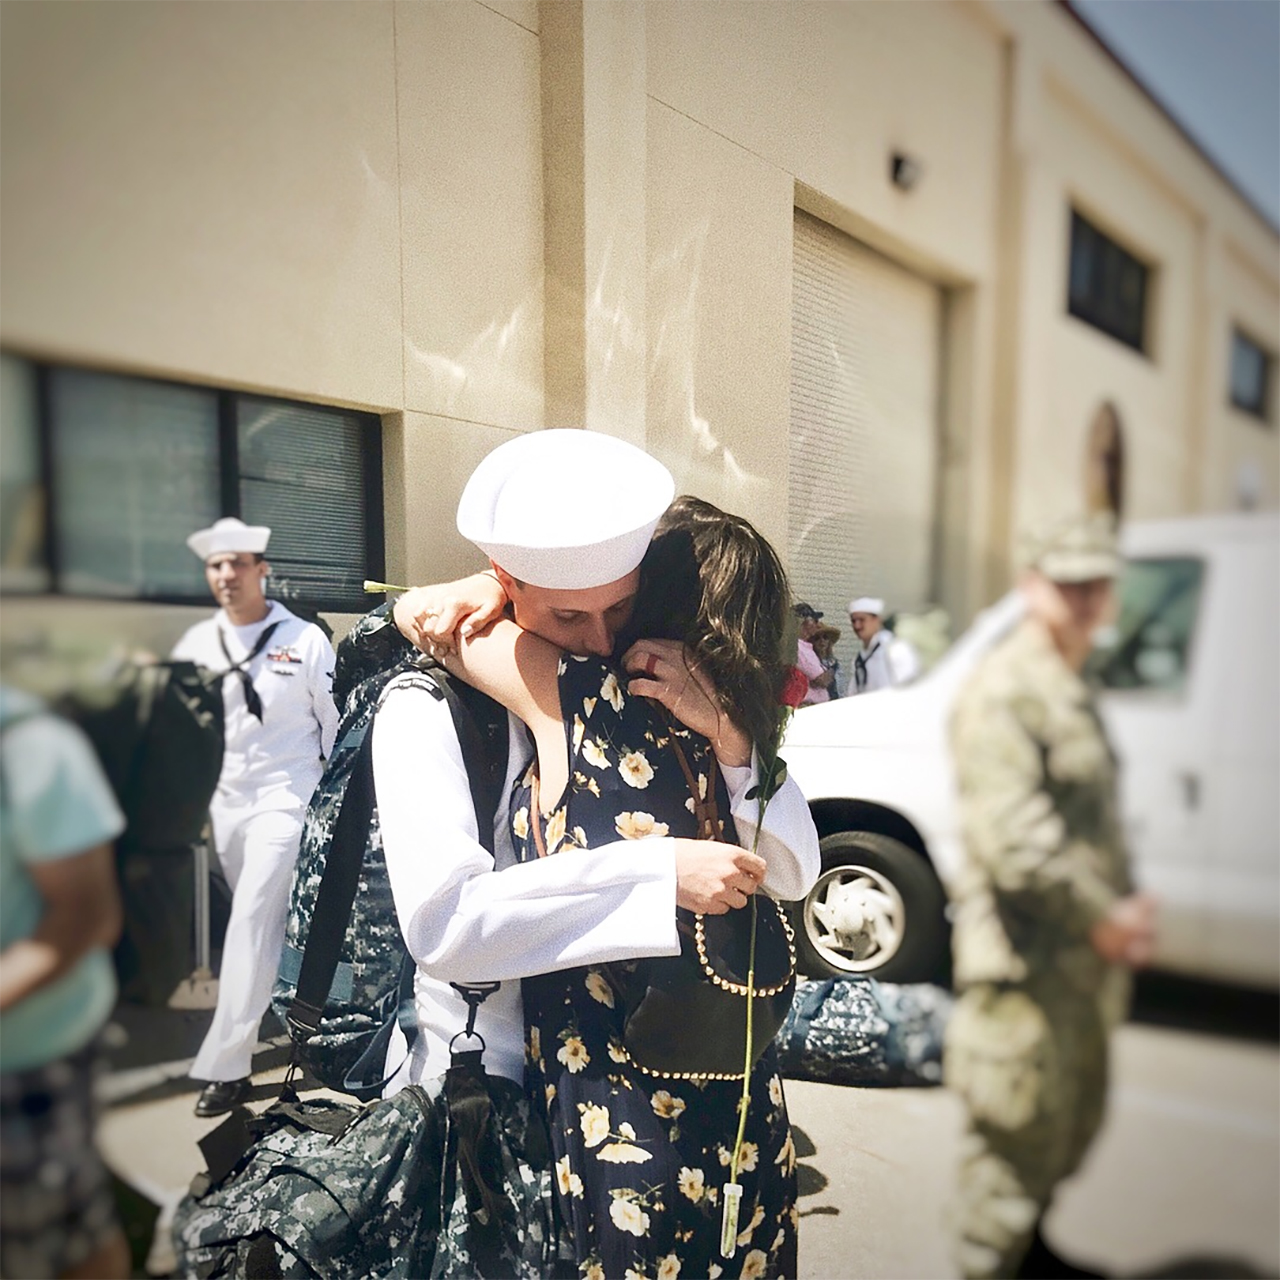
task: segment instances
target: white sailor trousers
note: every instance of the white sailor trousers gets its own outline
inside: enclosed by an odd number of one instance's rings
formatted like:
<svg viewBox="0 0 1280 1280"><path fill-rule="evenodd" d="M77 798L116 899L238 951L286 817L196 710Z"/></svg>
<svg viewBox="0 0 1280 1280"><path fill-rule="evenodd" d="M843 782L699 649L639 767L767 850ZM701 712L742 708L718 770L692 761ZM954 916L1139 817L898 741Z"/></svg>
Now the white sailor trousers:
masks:
<svg viewBox="0 0 1280 1280"><path fill-rule="evenodd" d="M232 904L224 942L216 1009L209 1029L191 1069L192 1078L209 1081L229 1081L249 1076L261 1019L268 1008L283 945L292 879L302 833L302 809L226 807L215 804L211 808L217 852L232 893Z"/></svg>

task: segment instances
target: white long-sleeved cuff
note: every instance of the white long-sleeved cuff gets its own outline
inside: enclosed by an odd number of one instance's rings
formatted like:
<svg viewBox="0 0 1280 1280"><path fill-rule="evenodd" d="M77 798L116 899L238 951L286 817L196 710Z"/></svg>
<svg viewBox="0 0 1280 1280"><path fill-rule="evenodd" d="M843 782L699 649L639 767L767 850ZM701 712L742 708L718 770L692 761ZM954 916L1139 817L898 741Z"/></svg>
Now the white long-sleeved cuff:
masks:
<svg viewBox="0 0 1280 1280"><path fill-rule="evenodd" d="M798 786L789 776L767 803L762 826L758 797L747 798L747 794L759 779L759 757L753 748L751 766L721 766L730 797L731 809L740 842L747 848L754 848L768 863L763 888L779 900L797 900L804 897L816 882L821 866L818 835L807 803Z"/></svg>

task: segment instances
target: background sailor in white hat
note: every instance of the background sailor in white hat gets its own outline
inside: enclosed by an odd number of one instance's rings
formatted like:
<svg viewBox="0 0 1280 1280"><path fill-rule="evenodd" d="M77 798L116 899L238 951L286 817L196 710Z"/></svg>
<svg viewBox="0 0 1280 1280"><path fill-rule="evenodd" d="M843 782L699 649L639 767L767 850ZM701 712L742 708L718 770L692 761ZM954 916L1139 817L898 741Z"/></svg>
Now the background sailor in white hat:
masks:
<svg viewBox="0 0 1280 1280"><path fill-rule="evenodd" d="M921 663L914 647L908 642L895 636L884 624L885 601L881 598L863 596L851 601L848 608L852 628L862 644L862 650L856 658L848 692L852 694L866 693L907 682L919 675Z"/></svg>
<svg viewBox="0 0 1280 1280"><path fill-rule="evenodd" d="M339 718L331 694L335 653L323 632L264 595L269 566L264 558L271 530L226 517L188 537L187 544L203 562L210 590L221 609L211 618L188 629L171 656L194 661L215 672L224 672L225 750L219 784L210 808L216 851L233 894L214 1019L191 1069L192 1078L208 1082L196 1103L196 1115L215 1116L230 1110L248 1095L252 1053L260 1021L267 1008L282 948L293 868L298 851L304 810L322 772L322 758L331 750Z"/></svg>
<svg viewBox="0 0 1280 1280"><path fill-rule="evenodd" d="M448 982L501 980L501 988L480 1006L476 1027L485 1038L488 1073L522 1082L524 1026L519 977L578 965L679 952L674 907L717 912L742 903L742 888L758 884L766 863L739 846L681 839L625 841L517 866L506 803L494 814L494 857L478 842L472 800L453 723L445 705L404 678L392 684L374 723L373 762L383 844L400 923L418 964L416 988L419 1034L412 1053L387 1092L440 1075L449 1067L448 1039L466 1021L466 1006ZM674 496L674 481L661 463L624 441L587 431L547 430L520 436L486 456L467 484L458 507L458 529L492 559L490 571L439 588L419 588L400 598L394 614L403 634L421 646L447 641L459 620L480 627L508 606L517 623L573 653L609 655L630 616L641 563L657 521ZM817 838L804 799L790 779L768 805L758 848L767 859L766 887L782 898L802 896L818 871ZM757 779L753 763L723 768L741 841L749 846L759 818L757 801L745 799ZM504 796L533 758L523 724L511 717ZM691 684L676 714L692 727L715 708Z"/></svg>

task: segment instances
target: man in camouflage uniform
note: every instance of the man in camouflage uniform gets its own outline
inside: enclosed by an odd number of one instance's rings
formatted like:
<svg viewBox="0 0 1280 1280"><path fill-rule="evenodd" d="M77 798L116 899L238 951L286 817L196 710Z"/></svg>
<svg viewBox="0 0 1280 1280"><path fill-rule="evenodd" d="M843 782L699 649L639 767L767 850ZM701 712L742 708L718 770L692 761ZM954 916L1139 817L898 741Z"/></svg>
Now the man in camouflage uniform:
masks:
<svg viewBox="0 0 1280 1280"><path fill-rule="evenodd" d="M1076 1169L1102 1121L1106 1089L1108 1035L1128 1004L1128 969L1149 957L1154 903L1133 890L1118 814L1116 763L1082 674L1093 632L1110 615L1118 560L1113 521L1097 516L1066 523L1033 546L1020 586L1027 603L1027 617L977 666L954 708L951 731L967 857L954 893L954 972L959 999L947 1031L943 1076L968 1109L955 1223L957 1260L965 1277L1087 1275L1054 1257L1039 1233L1055 1185Z"/></svg>

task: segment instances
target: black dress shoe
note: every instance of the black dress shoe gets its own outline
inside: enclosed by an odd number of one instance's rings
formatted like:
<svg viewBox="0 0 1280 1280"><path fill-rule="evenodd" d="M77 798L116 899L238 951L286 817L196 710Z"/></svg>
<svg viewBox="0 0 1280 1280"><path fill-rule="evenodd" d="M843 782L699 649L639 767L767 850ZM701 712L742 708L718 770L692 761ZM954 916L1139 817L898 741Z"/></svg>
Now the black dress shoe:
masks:
<svg viewBox="0 0 1280 1280"><path fill-rule="evenodd" d="M201 1118L211 1118L225 1114L247 1099L251 1091L251 1083L249 1077L228 1081L216 1081L208 1083L201 1092L194 1109L195 1115Z"/></svg>

